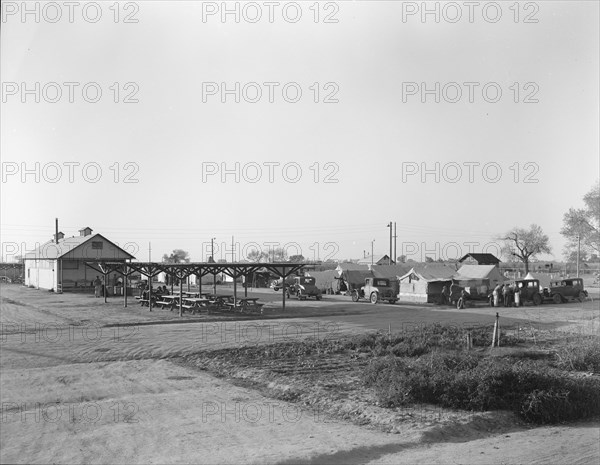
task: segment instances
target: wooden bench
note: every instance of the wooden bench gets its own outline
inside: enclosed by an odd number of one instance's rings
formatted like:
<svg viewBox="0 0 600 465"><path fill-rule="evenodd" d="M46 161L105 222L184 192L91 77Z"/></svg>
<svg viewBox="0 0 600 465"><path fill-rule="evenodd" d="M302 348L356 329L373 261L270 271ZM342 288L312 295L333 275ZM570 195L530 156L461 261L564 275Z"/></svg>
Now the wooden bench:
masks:
<svg viewBox="0 0 600 465"><path fill-rule="evenodd" d="M172 308L174 306L174 302L172 301L156 301L156 305L159 306L164 309L170 307Z"/></svg>

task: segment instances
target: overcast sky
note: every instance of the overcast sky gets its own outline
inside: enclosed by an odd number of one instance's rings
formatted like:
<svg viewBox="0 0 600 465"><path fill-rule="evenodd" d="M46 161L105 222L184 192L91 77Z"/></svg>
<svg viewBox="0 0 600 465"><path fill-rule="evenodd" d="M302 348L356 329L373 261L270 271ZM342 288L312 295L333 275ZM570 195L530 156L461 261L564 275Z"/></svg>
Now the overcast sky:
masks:
<svg viewBox="0 0 600 465"><path fill-rule="evenodd" d="M237 260L255 244L280 243L310 259L362 257L364 251L389 252L388 221L398 222L398 254L410 252L417 261L426 255L445 258L472 251L494 251L494 237L516 226L539 224L551 239L554 259L562 259L561 217L570 206L578 207L599 176L599 3L594 1L551 1L487 4L471 10L463 3L427 3L440 14L421 16L421 2L359 1L281 3L270 8L266 3L227 2L227 7L240 13L221 16L221 2L137 1L111 8L112 2L101 2L99 10L83 1L70 10L63 4L27 3L32 12L23 16L21 1L2 3L1 48L2 109L1 114L2 193L1 198L2 248L6 259L18 243L19 253L51 238L55 216L68 237L85 225L128 248L140 260L147 260L150 241L154 261L177 247L189 251L194 262L206 259L211 237L216 237L217 258L223 257L222 244L235 236Z"/></svg>

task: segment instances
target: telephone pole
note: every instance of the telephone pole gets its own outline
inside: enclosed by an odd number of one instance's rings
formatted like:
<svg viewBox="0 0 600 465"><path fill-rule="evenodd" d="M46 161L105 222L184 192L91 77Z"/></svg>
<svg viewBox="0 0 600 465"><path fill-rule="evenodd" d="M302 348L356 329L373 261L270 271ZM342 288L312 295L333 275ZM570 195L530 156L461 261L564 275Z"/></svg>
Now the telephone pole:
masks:
<svg viewBox="0 0 600 465"><path fill-rule="evenodd" d="M392 244L392 240L393 232L392 227L393 225L391 220L387 226L390 229L389 234L389 248L388 265L391 265L392 257L393 253Z"/></svg>
<svg viewBox="0 0 600 465"><path fill-rule="evenodd" d="M396 222L394 222L394 261L398 260L397 259L397 235Z"/></svg>

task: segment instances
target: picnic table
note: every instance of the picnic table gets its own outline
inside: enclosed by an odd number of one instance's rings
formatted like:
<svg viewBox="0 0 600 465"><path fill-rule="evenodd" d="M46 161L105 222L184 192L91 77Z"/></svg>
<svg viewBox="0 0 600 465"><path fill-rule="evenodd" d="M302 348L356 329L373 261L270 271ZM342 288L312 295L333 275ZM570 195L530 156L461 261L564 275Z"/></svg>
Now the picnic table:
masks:
<svg viewBox="0 0 600 465"><path fill-rule="evenodd" d="M163 300L157 301L156 300L156 305L158 305L162 308L168 308L172 311L175 306L179 304L179 300L180 296L178 295L160 295L159 297Z"/></svg>
<svg viewBox="0 0 600 465"><path fill-rule="evenodd" d="M190 297L200 297L198 292L190 291L183 291L182 294L183 294Z"/></svg>
<svg viewBox="0 0 600 465"><path fill-rule="evenodd" d="M193 313L199 312L202 307L209 303L209 300L205 298L188 297L183 299L182 308L189 310Z"/></svg>
<svg viewBox="0 0 600 465"><path fill-rule="evenodd" d="M232 302L228 302L226 305L233 311L247 312L258 311L262 312L262 308L264 304L256 302L260 299L256 298L250 298L244 297L246 298L239 298L235 304Z"/></svg>

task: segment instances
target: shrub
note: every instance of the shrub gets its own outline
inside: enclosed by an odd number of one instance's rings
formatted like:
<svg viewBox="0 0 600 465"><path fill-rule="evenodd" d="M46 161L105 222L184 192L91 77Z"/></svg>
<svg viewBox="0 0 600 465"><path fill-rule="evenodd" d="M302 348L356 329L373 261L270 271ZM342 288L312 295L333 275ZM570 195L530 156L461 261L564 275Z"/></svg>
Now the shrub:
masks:
<svg viewBox="0 0 600 465"><path fill-rule="evenodd" d="M600 372L600 340L596 337L591 336L589 337L583 337L578 340L562 345L557 349L556 358L557 358L556 365L558 367L567 370L587 371Z"/></svg>
<svg viewBox="0 0 600 465"><path fill-rule="evenodd" d="M600 381L595 379L576 379L565 377L563 373L540 361L516 361L511 358L491 358L467 352L445 353L433 352L417 359L400 359L392 356L374 360L366 367L363 379L366 386L373 388L380 405L391 407L422 402L448 407L482 411L500 409L511 410L517 413L526 421L536 423L551 423L589 417L600 414Z"/></svg>

